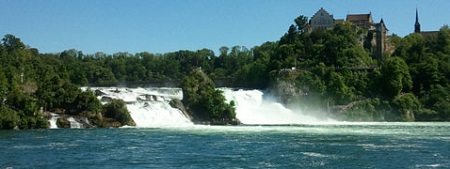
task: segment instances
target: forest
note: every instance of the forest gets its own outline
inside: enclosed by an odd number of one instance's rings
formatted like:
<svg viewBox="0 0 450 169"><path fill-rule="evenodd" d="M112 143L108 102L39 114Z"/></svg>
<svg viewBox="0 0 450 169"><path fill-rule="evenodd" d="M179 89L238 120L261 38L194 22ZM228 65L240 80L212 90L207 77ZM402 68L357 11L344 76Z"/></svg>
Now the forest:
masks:
<svg viewBox="0 0 450 169"><path fill-rule="evenodd" d="M444 25L435 36L425 37L419 34L411 34L404 37L393 35L389 37L389 45L393 47L393 51L384 53L382 58L376 58L370 48L358 42L358 38L368 31L345 22L329 30L306 32L305 27L307 20L306 16L299 16L281 37L278 41L264 43L251 49L241 46L221 47L218 55L208 48L195 51L183 50L161 54L145 52L133 54L125 52L110 54L99 52L92 54L86 54L75 49L66 50L59 53L40 53L38 49L28 46L17 37L10 34L4 36L0 45L0 129L18 128L22 129L47 128L46 111L74 114L82 114L96 119L106 107L102 106L92 91L81 91L80 86L179 86L183 80L192 70L199 69L214 81L221 82L220 86L239 88L267 89L280 98L285 104L306 109L321 109L331 114L338 119L356 121L450 121L450 29Z"/></svg>

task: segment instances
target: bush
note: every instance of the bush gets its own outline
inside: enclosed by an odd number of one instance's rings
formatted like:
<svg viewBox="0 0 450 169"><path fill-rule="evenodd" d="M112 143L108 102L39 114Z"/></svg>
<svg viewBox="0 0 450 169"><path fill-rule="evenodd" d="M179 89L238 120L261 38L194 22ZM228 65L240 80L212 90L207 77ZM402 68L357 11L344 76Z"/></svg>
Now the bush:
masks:
<svg viewBox="0 0 450 169"><path fill-rule="evenodd" d="M221 121L226 123L234 120L236 115L235 112L234 101L229 104L225 102L226 100L221 91L215 89L214 84L210 78L204 73L200 70L194 70L183 79L181 87L183 91L183 102L191 112L196 120L205 121Z"/></svg>
<svg viewBox="0 0 450 169"><path fill-rule="evenodd" d="M420 102L419 101L416 96L410 93L406 93L398 96L392 101L393 108L397 111L396 112L399 116L401 121L415 121L415 117L414 114L418 112L421 108Z"/></svg>
<svg viewBox="0 0 450 169"><path fill-rule="evenodd" d="M85 112L89 114L96 114L101 111L101 106L102 106L100 102L94 94L89 88L88 90L84 91L79 94L78 95L74 102L74 105L77 113L81 113Z"/></svg>
<svg viewBox="0 0 450 169"><path fill-rule="evenodd" d="M5 106L0 105L0 129L13 129L17 127L20 119L17 112Z"/></svg>
<svg viewBox="0 0 450 169"><path fill-rule="evenodd" d="M121 123L121 125L134 125L134 123L128 110L126 106L124 101L119 99L114 99L109 103L105 104L103 107L103 116L109 118L113 119L116 121Z"/></svg>

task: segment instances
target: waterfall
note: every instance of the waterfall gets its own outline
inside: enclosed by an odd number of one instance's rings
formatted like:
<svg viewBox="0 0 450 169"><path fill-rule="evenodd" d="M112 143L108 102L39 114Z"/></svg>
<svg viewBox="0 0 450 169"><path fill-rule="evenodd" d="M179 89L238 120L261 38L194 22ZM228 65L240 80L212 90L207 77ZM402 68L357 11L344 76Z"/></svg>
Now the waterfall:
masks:
<svg viewBox="0 0 450 169"><path fill-rule="evenodd" d="M98 90L103 94L97 97L105 104L111 99L120 99L124 100L132 118L135 122L137 127L173 127L192 126L193 124L188 117L185 116L184 113L177 109L171 107L169 103L172 99L177 99L181 100L183 98L181 88L125 88L119 87L117 88L92 88L92 90Z"/></svg>
<svg viewBox="0 0 450 169"><path fill-rule="evenodd" d="M221 88L227 101L234 100L236 107L236 117L244 124L267 124L271 125L288 124L313 124L320 123L335 122L334 120L328 119L324 120L320 120L314 117L307 115L301 111L297 111L291 110L287 108L283 105L273 100L267 99L263 97L264 93L258 90L234 90L226 88Z"/></svg>
<svg viewBox="0 0 450 169"><path fill-rule="evenodd" d="M175 127L188 126L192 125L192 123L189 118L188 118L179 110L171 107L168 102L161 102L155 101L157 102L138 102L127 104L127 107L130 112L130 114L136 123L138 127Z"/></svg>
<svg viewBox="0 0 450 169"><path fill-rule="evenodd" d="M175 127L194 126L189 117L179 110L170 106L169 102L173 99L177 99L181 100L183 97L181 88L135 88L115 87L105 88L99 87L90 89L97 93L100 100L105 104L113 99L120 99L124 100L132 118L136 123L136 127L148 127L152 128L165 127ZM227 101L234 100L236 107L236 116L243 124L274 125L299 124L319 124L336 122L335 120L327 119L319 119L298 110L292 110L287 108L279 102L270 99L261 90L235 90L227 88L221 88Z"/></svg>
<svg viewBox="0 0 450 169"><path fill-rule="evenodd" d="M54 113L50 113L51 115L51 117L49 121L50 123L50 127L51 129L55 129L58 128L56 123L58 118L60 118L60 115Z"/></svg>
<svg viewBox="0 0 450 169"><path fill-rule="evenodd" d="M82 124L76 121L73 117L70 117L66 119L70 122L70 128L82 128Z"/></svg>

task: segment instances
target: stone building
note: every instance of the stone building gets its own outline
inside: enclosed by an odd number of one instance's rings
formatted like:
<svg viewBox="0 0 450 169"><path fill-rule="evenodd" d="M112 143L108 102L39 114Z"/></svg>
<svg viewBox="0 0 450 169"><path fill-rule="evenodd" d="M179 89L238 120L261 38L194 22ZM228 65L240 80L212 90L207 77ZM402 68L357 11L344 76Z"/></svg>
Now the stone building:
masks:
<svg viewBox="0 0 450 169"><path fill-rule="evenodd" d="M356 26L369 29L369 30L374 29L374 26L371 13L367 14L348 14L346 18L346 21L351 23Z"/></svg>
<svg viewBox="0 0 450 169"><path fill-rule="evenodd" d="M334 21L334 25L341 24L345 22L345 20L343 19L335 19Z"/></svg>
<svg viewBox="0 0 450 169"><path fill-rule="evenodd" d="M327 11L322 8L320 8L311 18L307 27L309 32L317 30L321 31L322 30L332 29L335 25L340 24L344 22L348 22L355 26L355 27L362 28L363 31L359 31L359 35L358 40L360 44L364 46L364 48L371 52L375 59L382 60L384 53L390 50L388 42L388 30L382 18L379 23L374 23L373 21L371 12L367 14L348 14L345 19L334 19L333 15L329 14Z"/></svg>
<svg viewBox="0 0 450 169"><path fill-rule="evenodd" d="M373 30L372 31L375 37L375 43L374 48L375 46L374 56L379 60L383 60L383 56L386 51L389 51L389 43L387 42L388 38L388 30L382 18L380 21L380 22L375 24L375 29Z"/></svg>
<svg viewBox="0 0 450 169"><path fill-rule="evenodd" d="M320 8L311 18L309 22L309 25L310 31L315 30L323 30L330 29L334 27L334 20L333 15L329 14L327 11L322 8Z"/></svg>
<svg viewBox="0 0 450 169"><path fill-rule="evenodd" d="M363 45L365 49L371 52L374 58L378 60L382 60L385 52L389 51L388 36L388 30L382 18L379 23L374 23L371 12L368 14L348 14L346 17L346 21L357 27L365 29L359 36L358 42Z"/></svg>

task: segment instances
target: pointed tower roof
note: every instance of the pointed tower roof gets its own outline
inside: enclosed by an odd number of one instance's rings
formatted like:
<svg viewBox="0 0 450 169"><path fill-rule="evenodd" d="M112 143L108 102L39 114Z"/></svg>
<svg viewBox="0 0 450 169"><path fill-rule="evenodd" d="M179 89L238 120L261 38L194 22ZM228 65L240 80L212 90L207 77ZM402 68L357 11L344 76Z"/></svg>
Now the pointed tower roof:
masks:
<svg viewBox="0 0 450 169"><path fill-rule="evenodd" d="M381 18L380 22L375 24L375 27L377 31L381 31L384 30L388 31L388 30L384 22L383 18Z"/></svg>
<svg viewBox="0 0 450 169"><path fill-rule="evenodd" d="M415 26L414 24L415 27L414 32L416 33L420 33L421 32L420 25L418 17L418 10L416 7L416 13Z"/></svg>

